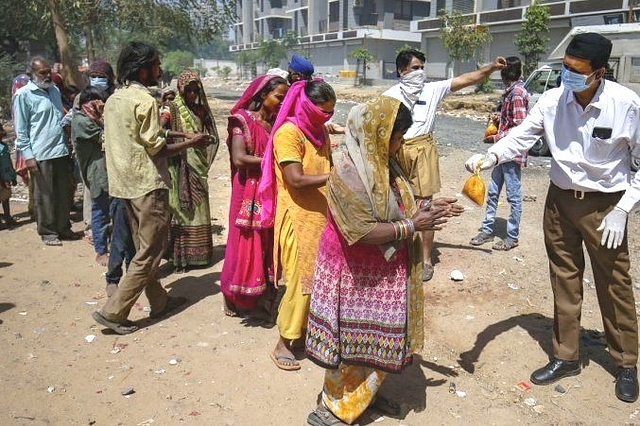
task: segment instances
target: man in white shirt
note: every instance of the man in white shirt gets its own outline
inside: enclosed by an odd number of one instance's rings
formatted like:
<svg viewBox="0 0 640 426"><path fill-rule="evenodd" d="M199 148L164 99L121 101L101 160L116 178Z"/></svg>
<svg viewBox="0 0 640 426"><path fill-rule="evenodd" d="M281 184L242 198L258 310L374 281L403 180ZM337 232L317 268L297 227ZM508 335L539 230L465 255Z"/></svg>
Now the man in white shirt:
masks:
<svg viewBox="0 0 640 426"><path fill-rule="evenodd" d="M545 205L543 227L554 301L553 357L548 364L532 373L531 380L534 384L544 385L580 373L579 342L584 266L583 242L590 258L609 351L618 369L615 388L616 397L625 402L635 402L638 396L637 366L638 348L638 330L630 268L626 226L628 213L640 199L640 174L631 175L631 161L640 158L640 98L630 90L616 83L603 79L611 50L611 42L599 34L588 33L575 36L565 51L561 87L547 91L532 109L526 119L504 138L490 148L487 155L479 154L472 156L464 165L471 172L479 165L484 169L509 161L521 152L529 149L540 136L545 136L551 151L550 185Z"/></svg>
<svg viewBox="0 0 640 426"><path fill-rule="evenodd" d="M426 60L424 53L414 49L404 49L396 56L396 65L399 82L382 94L400 100L412 111L413 125L405 134L405 142L398 155L401 166L410 183L418 204L429 203L435 193L440 191L439 157L435 140L432 135L437 107L441 100L448 94L481 82L487 78L495 71L503 69L506 65L505 59L498 56L493 63L471 72L447 80L425 83L424 65ZM423 281L431 280L434 272L431 255L434 238L434 231L422 231L424 264Z"/></svg>

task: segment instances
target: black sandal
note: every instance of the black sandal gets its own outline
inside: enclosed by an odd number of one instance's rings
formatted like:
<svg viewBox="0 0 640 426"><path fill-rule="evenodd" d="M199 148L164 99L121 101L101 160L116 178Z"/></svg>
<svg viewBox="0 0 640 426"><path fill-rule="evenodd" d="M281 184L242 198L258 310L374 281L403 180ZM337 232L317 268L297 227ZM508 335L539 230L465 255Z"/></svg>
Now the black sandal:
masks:
<svg viewBox="0 0 640 426"><path fill-rule="evenodd" d="M96 311L91 315L93 319L100 324L110 329L116 333L120 335L124 335L132 333L138 330L138 326L134 323L130 321L126 320L122 323L118 323L111 321L107 320L100 312Z"/></svg>
<svg viewBox="0 0 640 426"><path fill-rule="evenodd" d="M341 425L348 426L348 424L343 422L326 408L321 402L317 408L310 413L307 418L307 423L313 426L330 426Z"/></svg>

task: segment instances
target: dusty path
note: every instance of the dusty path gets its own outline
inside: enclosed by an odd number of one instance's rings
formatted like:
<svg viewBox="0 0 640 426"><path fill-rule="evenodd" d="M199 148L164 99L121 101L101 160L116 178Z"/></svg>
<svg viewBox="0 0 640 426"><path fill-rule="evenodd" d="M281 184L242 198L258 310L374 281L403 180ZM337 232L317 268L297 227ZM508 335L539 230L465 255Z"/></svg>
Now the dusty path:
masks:
<svg viewBox="0 0 640 426"><path fill-rule="evenodd" d="M190 303L170 317L157 322L142 320L142 329L130 336L105 335L89 314L104 303L102 268L95 263L92 248L84 241L70 242L61 247L44 247L39 241L34 224L24 217L25 204L16 202L11 206L20 217L20 226L10 231L0 231L0 336L4 361L0 364L0 425L303 425L322 385L322 370L305 359L299 372L278 371L267 354L277 339L277 330L257 327L223 315L218 280L223 260L229 188L227 149L222 146L209 178L216 259L214 266L180 275L166 274L162 282L172 293L188 297ZM521 245L510 252L494 252L488 247L468 246L485 212L464 198L468 211L436 235L437 261L434 279L426 285L426 341L422 356L400 376L391 376L383 391L401 403L403 410L399 418L377 418L379 425L553 424L557 425L638 424L640 403L624 404L614 397L612 367L598 330L602 328L590 271L585 277L582 354L586 366L580 376L559 381L561 388L532 386L527 378L532 370L545 363L550 352L551 300L540 223L547 183L546 166L534 166L523 171L524 204ZM467 176L461 165L471 152L450 147L441 160L443 195L457 195ZM630 244L634 277L639 276L639 214L630 214ZM146 318L148 302L142 296L132 313L133 320ZM464 282L453 282L447 277L454 268L464 272ZM360 424L372 424L377 416L369 412ZM498 215L505 217L507 211L503 203ZM74 230L81 231L82 222L75 222ZM221 133L225 133L223 120L218 121ZM132 387L130 396L120 393ZM230 106L220 103L220 112Z"/></svg>

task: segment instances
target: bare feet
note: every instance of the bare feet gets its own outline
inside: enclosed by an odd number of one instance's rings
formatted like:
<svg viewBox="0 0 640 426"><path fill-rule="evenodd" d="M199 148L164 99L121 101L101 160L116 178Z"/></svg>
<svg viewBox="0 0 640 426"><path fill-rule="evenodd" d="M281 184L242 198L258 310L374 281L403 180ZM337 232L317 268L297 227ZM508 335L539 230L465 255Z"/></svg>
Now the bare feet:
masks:
<svg viewBox="0 0 640 426"><path fill-rule="evenodd" d="M104 267L107 266L108 260L108 254L106 253L102 254L98 254L95 259L97 263Z"/></svg>

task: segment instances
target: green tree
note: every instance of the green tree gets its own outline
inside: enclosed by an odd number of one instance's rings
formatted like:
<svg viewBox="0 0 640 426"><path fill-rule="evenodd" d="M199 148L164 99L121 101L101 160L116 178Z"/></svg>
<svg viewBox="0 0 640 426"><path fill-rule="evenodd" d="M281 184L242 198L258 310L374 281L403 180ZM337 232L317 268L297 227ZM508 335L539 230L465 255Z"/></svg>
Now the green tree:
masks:
<svg viewBox="0 0 640 426"><path fill-rule="evenodd" d="M475 24L473 16L463 15L454 9L450 12L441 9L440 14L441 26L439 37L442 40L444 48L448 51L449 58L454 64L455 75L459 75L459 62L474 60L478 68L483 59L483 48L492 42L492 37L487 26Z"/></svg>
<svg viewBox="0 0 640 426"><path fill-rule="evenodd" d="M398 54L403 51L406 50L417 50L421 52L426 55L420 48L420 47L410 45L406 43L404 45L396 49L396 54Z"/></svg>
<svg viewBox="0 0 640 426"><path fill-rule="evenodd" d="M194 69L194 57L193 53L186 51L181 51L171 51L164 54L162 58L162 66L163 70L167 70L175 75L178 75L186 69Z"/></svg>
<svg viewBox="0 0 640 426"><path fill-rule="evenodd" d="M371 52L365 47L361 47L356 49L349 53L348 57L349 56L357 60L359 65L361 61L363 65L363 74L362 85L367 85L367 79L366 74L368 67L368 63L374 60L375 58ZM356 66L356 75L357 73L358 66ZM358 84L356 76L356 85Z"/></svg>
<svg viewBox="0 0 640 426"><path fill-rule="evenodd" d="M256 67L257 57L258 56L257 51L253 50L243 50L236 53L235 60L239 70L238 74L240 79L247 78L253 78L257 73Z"/></svg>
<svg viewBox="0 0 640 426"><path fill-rule="evenodd" d="M195 50L195 45L207 43L226 32L235 18L235 2L231 0L116 0L112 1L96 0L23 0L17 8L15 0L0 0L0 8L5 11L0 16L0 38L11 36L22 41L34 41L53 45L50 59L62 61L67 82L82 86L81 78L77 72L77 65L84 56L90 61L94 58L106 59L115 62L121 45L131 40L146 42L155 46L162 51L184 49Z"/></svg>
<svg viewBox="0 0 640 426"><path fill-rule="evenodd" d="M266 68L273 68L278 67L282 59L286 59L286 48L277 40L272 39L261 41L258 51L259 57L261 61L265 64Z"/></svg>
<svg viewBox="0 0 640 426"><path fill-rule="evenodd" d="M226 66L219 68L216 70L217 75L225 81L228 80L230 74L232 70L229 66Z"/></svg>
<svg viewBox="0 0 640 426"><path fill-rule="evenodd" d="M550 40L548 35L550 31L549 26L550 16L549 7L540 4L535 0L527 9L525 13L526 20L522 25L521 29L514 38L514 42L523 58L523 73L525 77L537 68L541 54L547 52L547 45Z"/></svg>
<svg viewBox="0 0 640 426"><path fill-rule="evenodd" d="M287 51L292 51L296 49L300 44L299 41L299 37L297 32L292 30L289 30L284 36L281 40L282 45L284 46Z"/></svg>

